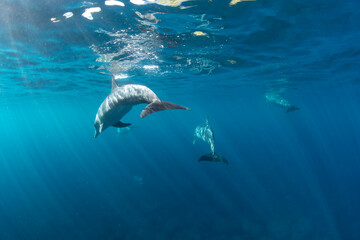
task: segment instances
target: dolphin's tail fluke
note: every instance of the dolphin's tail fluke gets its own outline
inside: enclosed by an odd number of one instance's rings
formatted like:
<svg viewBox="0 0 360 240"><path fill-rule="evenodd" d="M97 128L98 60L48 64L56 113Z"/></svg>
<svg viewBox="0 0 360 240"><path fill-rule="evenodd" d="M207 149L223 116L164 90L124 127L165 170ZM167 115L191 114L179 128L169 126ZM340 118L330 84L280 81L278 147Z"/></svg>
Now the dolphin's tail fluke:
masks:
<svg viewBox="0 0 360 240"><path fill-rule="evenodd" d="M294 106L289 106L291 107L287 108L286 112L288 113L289 112L298 110L301 108Z"/></svg>
<svg viewBox="0 0 360 240"><path fill-rule="evenodd" d="M208 154L206 154L202 156L198 159L199 162L203 161L218 162L224 162L222 163L228 164L228 163L227 159L222 156L215 153L214 154L210 153Z"/></svg>
<svg viewBox="0 0 360 240"><path fill-rule="evenodd" d="M179 109L190 110L189 108L176 104L164 101L154 101L145 107L142 111L140 115L141 118L143 118L147 116L152 113L164 110L171 109Z"/></svg>

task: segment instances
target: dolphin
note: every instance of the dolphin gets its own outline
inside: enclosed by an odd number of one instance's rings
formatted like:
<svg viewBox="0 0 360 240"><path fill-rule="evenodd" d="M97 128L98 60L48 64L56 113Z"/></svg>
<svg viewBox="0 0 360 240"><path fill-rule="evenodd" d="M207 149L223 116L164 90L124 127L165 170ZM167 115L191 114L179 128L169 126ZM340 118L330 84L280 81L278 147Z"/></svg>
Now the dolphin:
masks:
<svg viewBox="0 0 360 240"><path fill-rule="evenodd" d="M210 154L206 154L202 156L198 159L198 162L203 161L220 162L224 162L222 163L228 164L228 163L227 159L222 156L217 154L218 153L208 153Z"/></svg>
<svg viewBox="0 0 360 240"><path fill-rule="evenodd" d="M266 100L269 102L282 108L285 108L287 113L293 111L299 110L299 108L291 104L279 94L277 93L267 93L265 96Z"/></svg>
<svg viewBox="0 0 360 240"><path fill-rule="evenodd" d="M214 154L214 133L209 123L209 118L206 118L206 119L205 123L200 125L196 127L194 134L194 138L193 143L194 145L196 141L198 139L200 139L209 144L211 149L212 154Z"/></svg>
<svg viewBox="0 0 360 240"><path fill-rule="evenodd" d="M170 109L179 109L190 110L189 108L169 102L161 101L153 91L147 87L143 85L132 84L118 85L115 80L114 76L112 76L112 87L111 92L105 99L100 106L97 112L94 125L95 129L95 138L106 129L111 126L118 128L128 127L132 124L128 123L124 123L120 121L135 105L146 103L149 104L141 111L140 117L143 118L154 112Z"/></svg>
<svg viewBox="0 0 360 240"><path fill-rule="evenodd" d="M221 162L228 164L228 163L227 159L220 155L216 153L215 154L214 148L215 144L214 143L214 132L209 123L209 119L207 116L205 123L200 125L196 127L194 134L194 137L193 144L195 144L196 140L199 139L209 144L211 149L211 153L201 156L198 160L198 162L202 161Z"/></svg>

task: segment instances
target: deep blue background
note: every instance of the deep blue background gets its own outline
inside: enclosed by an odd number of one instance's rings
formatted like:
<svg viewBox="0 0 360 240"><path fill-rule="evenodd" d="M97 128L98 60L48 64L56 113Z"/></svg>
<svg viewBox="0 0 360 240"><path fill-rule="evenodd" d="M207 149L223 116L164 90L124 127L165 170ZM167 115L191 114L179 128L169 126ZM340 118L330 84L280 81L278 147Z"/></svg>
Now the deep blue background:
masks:
<svg viewBox="0 0 360 240"><path fill-rule="evenodd" d="M199 40L190 33L198 29L189 27L178 35L182 42L175 47L146 50L167 60L163 62L152 59L160 68L159 72L144 73L137 69L131 71L129 82L145 84L156 92L161 99L190 107L191 111L163 111L140 120L139 115L144 105L136 107L123 119L136 127L128 134L120 135L111 127L94 140L93 123L97 109L110 90L110 76L99 74L101 66L110 71L109 63L101 63L89 46L109 44L109 38L94 31L100 27L119 28L123 18L132 19L134 8L122 16L104 9L92 23L82 18L75 1L36 3L21 1L4 1L7 11L1 13L2 33L1 41L0 124L0 239L276 239L360 239L360 158L359 31L359 5L355 0L344 3L340 1L260 1L253 3L241 3L230 8L221 1L197 2L198 7L183 11L151 5L138 7L141 11L158 10L174 11L192 15L205 13L223 18L224 29L217 32L208 31L210 38ZM228 159L229 165L196 161L200 156L209 152L209 146L200 142L193 145L193 131L208 115L215 134L215 150ZM173 53L194 61L200 57L206 57L218 63L213 72L195 72L179 57L180 67L166 69L174 64ZM283 96L301 110L289 113L265 101L264 93L276 89L284 90ZM76 16L56 25L48 20L53 16L61 16L71 5ZM112 25L102 22L116 17ZM236 64L227 63L227 59L236 59ZM177 33L170 32L168 37L176 37ZM130 20L127 24L131 26L138 23ZM166 41L163 35L156 43ZM125 1L126 6L136 7Z"/></svg>

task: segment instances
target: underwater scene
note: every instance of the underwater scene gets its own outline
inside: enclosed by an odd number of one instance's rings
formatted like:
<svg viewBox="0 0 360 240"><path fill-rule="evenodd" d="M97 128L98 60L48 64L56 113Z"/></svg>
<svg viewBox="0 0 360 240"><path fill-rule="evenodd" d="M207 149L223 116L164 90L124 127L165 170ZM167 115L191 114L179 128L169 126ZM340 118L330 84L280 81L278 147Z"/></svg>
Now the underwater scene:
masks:
<svg viewBox="0 0 360 240"><path fill-rule="evenodd" d="M259 240L360 240L360 2L355 0L123 0L0 0L0 240Z"/></svg>

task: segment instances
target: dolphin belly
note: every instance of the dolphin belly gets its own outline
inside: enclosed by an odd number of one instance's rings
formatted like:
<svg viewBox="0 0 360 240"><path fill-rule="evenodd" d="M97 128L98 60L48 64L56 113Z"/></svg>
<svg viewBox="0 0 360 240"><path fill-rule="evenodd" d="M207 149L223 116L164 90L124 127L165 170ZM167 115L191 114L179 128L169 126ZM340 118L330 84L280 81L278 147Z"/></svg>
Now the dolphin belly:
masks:
<svg viewBox="0 0 360 240"><path fill-rule="evenodd" d="M111 107L110 108L108 104L105 100L102 105L100 107L96 116L96 118L95 122L100 122L101 124L97 127L95 124L95 129L96 129L95 133L95 137L96 137L106 129L111 126L118 124L119 120L124 116L132 109L132 105L126 104L119 104L115 106Z"/></svg>
<svg viewBox="0 0 360 240"><path fill-rule="evenodd" d="M114 108L111 109L104 114L104 124L105 122L107 126L111 126L115 124L122 118L132 109L132 105L131 105L125 104L127 105L119 105Z"/></svg>

